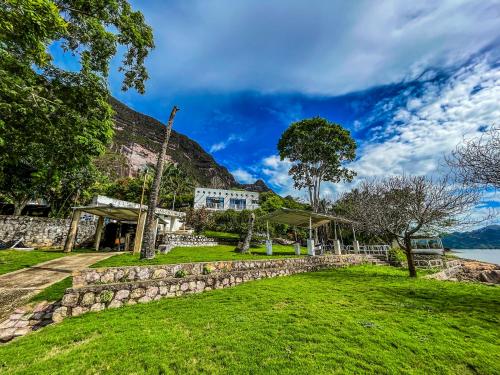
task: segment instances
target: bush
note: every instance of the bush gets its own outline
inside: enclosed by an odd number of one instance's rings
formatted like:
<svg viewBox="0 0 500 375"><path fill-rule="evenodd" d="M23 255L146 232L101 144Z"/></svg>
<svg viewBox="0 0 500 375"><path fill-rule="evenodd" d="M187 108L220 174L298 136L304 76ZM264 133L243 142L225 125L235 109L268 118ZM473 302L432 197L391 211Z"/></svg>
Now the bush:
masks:
<svg viewBox="0 0 500 375"><path fill-rule="evenodd" d="M204 266L202 272L203 275L207 275L212 273L213 271L213 269L209 266Z"/></svg>
<svg viewBox="0 0 500 375"><path fill-rule="evenodd" d="M389 258L394 261L401 263L403 263L407 261L406 256L403 250L398 247L391 247L389 250Z"/></svg>
<svg viewBox="0 0 500 375"><path fill-rule="evenodd" d="M187 274L185 270L181 269L182 270L178 270L175 274L175 278L183 278L187 276Z"/></svg>

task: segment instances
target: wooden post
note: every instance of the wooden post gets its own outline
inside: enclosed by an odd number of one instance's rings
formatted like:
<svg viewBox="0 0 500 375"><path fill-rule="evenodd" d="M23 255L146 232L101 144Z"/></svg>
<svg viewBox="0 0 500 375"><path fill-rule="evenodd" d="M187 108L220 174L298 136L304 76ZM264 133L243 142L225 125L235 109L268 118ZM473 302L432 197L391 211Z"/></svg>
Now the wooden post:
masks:
<svg viewBox="0 0 500 375"><path fill-rule="evenodd" d="M80 210L75 209L73 213L72 220L70 226L65 243L64 250L67 253L72 251L74 244L76 238L79 220L80 220L81 212Z"/></svg>
<svg viewBox="0 0 500 375"><path fill-rule="evenodd" d="M309 239L312 239L312 217L310 217L309 220Z"/></svg>
<svg viewBox="0 0 500 375"><path fill-rule="evenodd" d="M335 220L334 223L334 239L337 240L337 226Z"/></svg>
<svg viewBox="0 0 500 375"><path fill-rule="evenodd" d="M94 247L97 252L99 249L101 237L102 232L104 224L104 218L103 216L99 216L98 219L96 230L94 237Z"/></svg>
<svg viewBox="0 0 500 375"><path fill-rule="evenodd" d="M146 212L142 212L138 218L137 222L136 233L134 243L134 247L133 252L136 253L141 251L143 234L144 234L144 226L146 219L147 214Z"/></svg>

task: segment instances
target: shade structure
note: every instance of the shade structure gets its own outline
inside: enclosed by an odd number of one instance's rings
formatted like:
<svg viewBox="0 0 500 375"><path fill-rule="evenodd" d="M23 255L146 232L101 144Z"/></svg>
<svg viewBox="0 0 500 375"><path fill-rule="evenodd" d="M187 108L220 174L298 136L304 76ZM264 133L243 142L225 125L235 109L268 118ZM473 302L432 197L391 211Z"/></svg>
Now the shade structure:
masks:
<svg viewBox="0 0 500 375"><path fill-rule="evenodd" d="M115 207L115 206L110 205L108 206L91 206L75 207L73 208L90 214L98 216L106 217L120 221L138 222L137 221L140 209L136 208ZM157 209L155 215L161 223L166 223L160 215L165 214ZM142 214L147 210L147 206L146 209L142 208Z"/></svg>
<svg viewBox="0 0 500 375"><path fill-rule="evenodd" d="M339 223L352 224L353 222L347 219L340 217L330 215L315 213L308 211L295 209L281 208L262 217L262 219L271 222L283 224L287 224L293 226L305 228L316 228L327 224L333 221Z"/></svg>

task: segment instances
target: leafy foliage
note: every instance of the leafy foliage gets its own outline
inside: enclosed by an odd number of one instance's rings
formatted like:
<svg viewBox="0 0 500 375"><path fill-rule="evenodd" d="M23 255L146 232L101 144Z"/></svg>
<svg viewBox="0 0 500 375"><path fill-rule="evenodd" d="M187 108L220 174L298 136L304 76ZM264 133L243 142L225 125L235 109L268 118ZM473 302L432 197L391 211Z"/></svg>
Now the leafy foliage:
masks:
<svg viewBox="0 0 500 375"><path fill-rule="evenodd" d="M283 134L278 144L278 148L281 160L288 159L294 164L288 172L293 177L295 189L308 188L310 201L313 211L317 212L320 198L320 190L322 182L327 181L332 182L351 181L356 173L344 167L345 163L355 159L356 144L349 132L340 125L319 117L315 117L293 123Z"/></svg>
<svg viewBox="0 0 500 375"><path fill-rule="evenodd" d="M134 12L126 0L93 0L84 2L77 0L6 0L0 4L0 192L16 205L17 213L30 198L43 197L55 198L56 192L65 190L61 185L91 166L92 160L103 153L112 136L112 111L108 102L109 92L105 80L108 74L111 58L116 54L118 45L126 46L126 51L120 69L124 74L123 89L134 88L140 92L144 92L144 82L147 78L144 60L153 45L152 32L140 12ZM70 52L78 61L80 67L75 71L68 71L54 65L49 46ZM72 198L82 196L82 189L78 189ZM56 199L68 200L63 195Z"/></svg>

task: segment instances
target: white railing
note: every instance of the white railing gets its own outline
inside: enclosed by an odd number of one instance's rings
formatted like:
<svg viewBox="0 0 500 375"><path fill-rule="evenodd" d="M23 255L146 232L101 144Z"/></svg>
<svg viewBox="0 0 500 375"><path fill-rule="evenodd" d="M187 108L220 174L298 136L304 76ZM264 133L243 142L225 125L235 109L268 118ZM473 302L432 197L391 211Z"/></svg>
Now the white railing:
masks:
<svg viewBox="0 0 500 375"><path fill-rule="evenodd" d="M342 251L344 253L356 253L368 255L377 255L384 256L387 261L389 258L389 251L390 247L391 246L383 244L385 245L359 245L359 252L355 252L354 246L351 245L343 246Z"/></svg>

